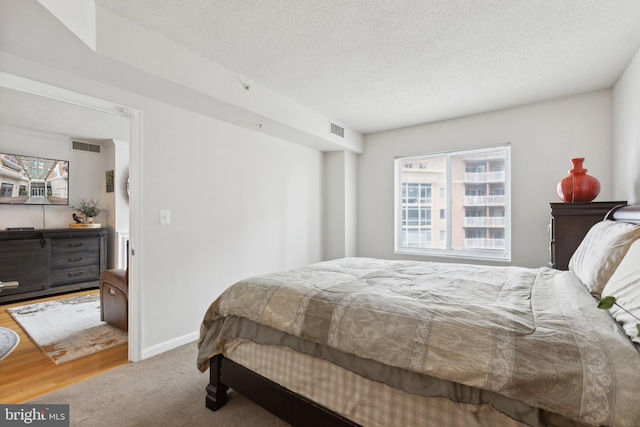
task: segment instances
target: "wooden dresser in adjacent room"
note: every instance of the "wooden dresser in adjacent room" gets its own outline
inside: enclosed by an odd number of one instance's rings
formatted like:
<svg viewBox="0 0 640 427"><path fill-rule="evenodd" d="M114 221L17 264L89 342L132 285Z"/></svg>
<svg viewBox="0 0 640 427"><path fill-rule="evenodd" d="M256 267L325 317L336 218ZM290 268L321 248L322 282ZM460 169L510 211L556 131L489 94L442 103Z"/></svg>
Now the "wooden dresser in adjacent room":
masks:
<svg viewBox="0 0 640 427"><path fill-rule="evenodd" d="M8 302L98 287L100 272L107 268L107 230L103 228L69 229L0 231L0 282L17 281L21 284L16 288L3 290L0 294L0 304Z"/></svg>
<svg viewBox="0 0 640 427"><path fill-rule="evenodd" d="M549 228L550 232L550 267L562 270L568 270L569 260L591 227L596 223L604 219L605 215L613 208L620 205L626 205L627 201L606 201L604 202L568 203L550 203L551 211L551 215Z"/></svg>

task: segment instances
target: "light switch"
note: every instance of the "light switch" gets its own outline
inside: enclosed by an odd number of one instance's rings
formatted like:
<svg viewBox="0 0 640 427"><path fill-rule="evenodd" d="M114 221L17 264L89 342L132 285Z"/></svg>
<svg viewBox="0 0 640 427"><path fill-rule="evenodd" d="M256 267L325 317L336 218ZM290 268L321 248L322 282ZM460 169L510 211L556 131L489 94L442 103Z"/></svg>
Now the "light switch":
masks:
<svg viewBox="0 0 640 427"><path fill-rule="evenodd" d="M170 211L168 210L160 210L160 224L170 224L171 219L170 218Z"/></svg>

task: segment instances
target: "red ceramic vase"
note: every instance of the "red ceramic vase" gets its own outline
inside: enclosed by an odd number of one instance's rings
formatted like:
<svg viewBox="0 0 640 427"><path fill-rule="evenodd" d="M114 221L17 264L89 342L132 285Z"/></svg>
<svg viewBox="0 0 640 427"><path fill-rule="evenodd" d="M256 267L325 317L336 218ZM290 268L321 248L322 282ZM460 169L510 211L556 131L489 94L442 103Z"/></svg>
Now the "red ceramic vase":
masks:
<svg viewBox="0 0 640 427"><path fill-rule="evenodd" d="M587 170L582 167L585 158L571 158L573 168L569 171L569 175L560 181L557 186L557 193L561 200L567 203L578 202L590 202L596 198L600 191L600 183L596 178L586 174Z"/></svg>

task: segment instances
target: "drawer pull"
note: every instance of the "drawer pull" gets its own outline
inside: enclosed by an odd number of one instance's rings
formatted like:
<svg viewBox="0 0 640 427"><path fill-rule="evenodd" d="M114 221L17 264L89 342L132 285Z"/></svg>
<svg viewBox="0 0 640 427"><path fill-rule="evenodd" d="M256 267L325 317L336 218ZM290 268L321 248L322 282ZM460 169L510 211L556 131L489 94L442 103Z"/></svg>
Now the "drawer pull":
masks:
<svg viewBox="0 0 640 427"><path fill-rule="evenodd" d="M85 273L83 272L77 272L75 273L72 272L68 273L69 278L70 277L74 277L79 276Z"/></svg>
<svg viewBox="0 0 640 427"><path fill-rule="evenodd" d="M68 258L68 261L73 262L77 262L82 260L84 258L80 257L78 258Z"/></svg>
<svg viewBox="0 0 640 427"><path fill-rule="evenodd" d="M8 281L4 282L0 281L0 291L2 291L2 289L10 289L15 288L19 286L19 282L17 281Z"/></svg>
<svg viewBox="0 0 640 427"><path fill-rule="evenodd" d="M68 246L71 247L78 247L84 245L81 243L69 243Z"/></svg>

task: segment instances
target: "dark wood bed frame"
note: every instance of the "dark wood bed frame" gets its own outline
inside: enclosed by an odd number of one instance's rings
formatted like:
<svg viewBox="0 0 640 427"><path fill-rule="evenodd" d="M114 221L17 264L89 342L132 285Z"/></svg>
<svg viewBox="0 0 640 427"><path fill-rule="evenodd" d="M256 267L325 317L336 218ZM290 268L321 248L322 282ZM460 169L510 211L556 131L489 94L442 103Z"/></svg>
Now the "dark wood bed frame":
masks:
<svg viewBox="0 0 640 427"><path fill-rule="evenodd" d="M206 406L213 411L220 410L228 401L227 390L231 388L285 421L295 426L315 427L338 426L357 426L359 425L334 412L319 405L311 400L297 394L221 355L216 355L210 359L210 382L206 389ZM605 215L604 219L640 224L640 205L620 205L612 209Z"/></svg>

